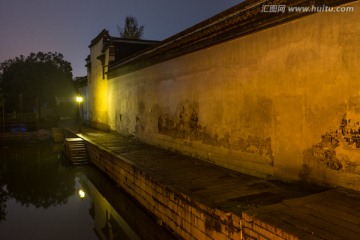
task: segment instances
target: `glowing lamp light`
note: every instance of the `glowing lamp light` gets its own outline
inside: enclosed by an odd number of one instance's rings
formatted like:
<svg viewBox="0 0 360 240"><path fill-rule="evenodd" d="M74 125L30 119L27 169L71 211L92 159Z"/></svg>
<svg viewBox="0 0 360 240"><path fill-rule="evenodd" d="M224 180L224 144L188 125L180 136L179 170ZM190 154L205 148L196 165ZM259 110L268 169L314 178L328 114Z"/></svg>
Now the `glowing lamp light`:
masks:
<svg viewBox="0 0 360 240"><path fill-rule="evenodd" d="M77 96L76 99L77 102L80 103L84 100L83 99L81 96Z"/></svg>
<svg viewBox="0 0 360 240"><path fill-rule="evenodd" d="M80 198L82 199L85 198L86 194L85 193L81 188L78 193Z"/></svg>

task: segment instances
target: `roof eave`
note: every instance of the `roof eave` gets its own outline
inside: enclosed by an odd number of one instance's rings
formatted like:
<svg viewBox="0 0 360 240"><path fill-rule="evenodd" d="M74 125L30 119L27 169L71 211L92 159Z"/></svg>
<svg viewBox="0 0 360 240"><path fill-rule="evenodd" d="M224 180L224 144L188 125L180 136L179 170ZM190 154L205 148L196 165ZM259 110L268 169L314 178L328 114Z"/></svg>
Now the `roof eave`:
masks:
<svg viewBox="0 0 360 240"><path fill-rule="evenodd" d="M263 0L257 1L251 0L239 4L221 13L198 24L167 39L140 53L123 60L110 65L108 74L109 78L124 74L183 55L202 49L236 38L243 36L300 18L312 14L307 12L265 13L261 12L263 4L268 5L274 4L279 5L293 6L318 5L336 6L347 3L357 1L355 0L334 0L330 1L324 0L279 0L267 1Z"/></svg>

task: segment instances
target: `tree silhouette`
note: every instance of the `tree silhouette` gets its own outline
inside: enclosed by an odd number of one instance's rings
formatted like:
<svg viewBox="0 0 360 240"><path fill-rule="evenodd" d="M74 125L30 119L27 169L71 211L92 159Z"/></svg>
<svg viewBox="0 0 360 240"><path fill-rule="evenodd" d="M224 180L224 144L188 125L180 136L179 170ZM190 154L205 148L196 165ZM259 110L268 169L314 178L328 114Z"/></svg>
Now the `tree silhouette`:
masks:
<svg viewBox="0 0 360 240"><path fill-rule="evenodd" d="M135 17L131 16L127 16L125 19L124 29L123 27L123 29L117 25L118 30L121 38L134 39L141 39L144 30L144 26L139 26Z"/></svg>
<svg viewBox="0 0 360 240"><path fill-rule="evenodd" d="M6 60L0 64L0 75L1 83L0 87L4 93L5 107L8 111L16 111L17 104L13 101L18 101L18 95L28 96L29 101L24 101L24 111L34 108L34 103L33 99L38 98L40 99L43 105L55 106L55 96L71 96L75 95L75 91L72 80L72 71L71 64L63 59L63 55L57 52L53 53L49 52L47 53L40 52L36 53L32 53L26 57L22 55L13 59Z"/></svg>
<svg viewBox="0 0 360 240"><path fill-rule="evenodd" d="M24 206L33 206L37 208L47 208L65 204L70 196L74 195L75 189L75 183L74 178L75 172L64 168L60 165L57 154L50 149L47 142L42 143L14 145L8 147L6 154L6 158L1 160L0 163L5 164L7 168L2 177L7 187L7 196L0 192L0 196L6 200L6 197L11 197ZM5 202L0 198L0 210L1 208L1 202Z"/></svg>

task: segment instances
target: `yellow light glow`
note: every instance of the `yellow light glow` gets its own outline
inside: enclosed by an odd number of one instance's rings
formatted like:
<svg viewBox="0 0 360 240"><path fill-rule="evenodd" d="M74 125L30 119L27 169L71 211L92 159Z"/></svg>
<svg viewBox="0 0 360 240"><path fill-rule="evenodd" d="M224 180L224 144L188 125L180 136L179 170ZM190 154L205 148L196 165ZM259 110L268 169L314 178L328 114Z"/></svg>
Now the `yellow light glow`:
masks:
<svg viewBox="0 0 360 240"><path fill-rule="evenodd" d="M86 194L85 193L81 188L78 193L80 198L82 199L85 198Z"/></svg>
<svg viewBox="0 0 360 240"><path fill-rule="evenodd" d="M77 103L78 101L79 103L83 101L83 98L81 96L77 96L76 99Z"/></svg>
<svg viewBox="0 0 360 240"><path fill-rule="evenodd" d="M94 105L93 120L100 123L108 124L109 119L108 118L108 112L109 108L108 97L109 92L108 85L108 81L104 81L103 79L96 79L96 86L94 89L94 99L96 99L96 101L91 101Z"/></svg>

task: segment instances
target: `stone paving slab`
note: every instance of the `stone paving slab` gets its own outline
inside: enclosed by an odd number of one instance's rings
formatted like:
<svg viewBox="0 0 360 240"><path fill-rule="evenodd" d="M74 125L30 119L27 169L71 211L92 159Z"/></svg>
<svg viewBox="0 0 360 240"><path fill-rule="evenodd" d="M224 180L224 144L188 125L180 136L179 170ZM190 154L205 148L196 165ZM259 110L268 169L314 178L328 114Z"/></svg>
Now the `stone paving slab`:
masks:
<svg viewBox="0 0 360 240"><path fill-rule="evenodd" d="M268 181L234 171L194 158L186 156L143 143L133 137L125 136L114 133L107 133L84 127L82 133L77 135L100 146L109 150L112 154L123 157L148 174L162 182L175 188L194 199L210 207L232 212L242 217L253 228L259 227L260 231L277 232L277 235L287 239L295 238L299 239L360 239L360 195L356 192L335 189L331 190L316 188L308 188L296 184L284 183L277 181Z"/></svg>
<svg viewBox="0 0 360 240"><path fill-rule="evenodd" d="M243 218L248 222L254 223L263 228L282 228L286 226L288 232L300 237L300 239L329 239L360 239L360 193L343 189L332 189L323 192L299 198L285 200L278 204L246 211L243 214ZM302 237L299 232L303 233Z"/></svg>

